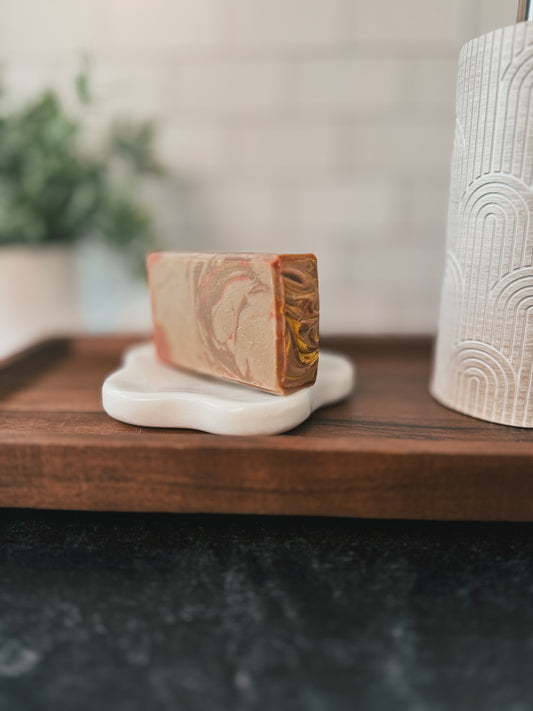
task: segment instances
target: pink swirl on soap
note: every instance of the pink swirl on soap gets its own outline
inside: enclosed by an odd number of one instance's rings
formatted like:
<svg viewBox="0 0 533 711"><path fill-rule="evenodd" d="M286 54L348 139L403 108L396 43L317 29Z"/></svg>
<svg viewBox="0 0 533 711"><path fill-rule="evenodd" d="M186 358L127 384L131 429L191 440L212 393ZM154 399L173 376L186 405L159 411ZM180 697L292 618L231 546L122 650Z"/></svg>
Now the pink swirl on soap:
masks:
<svg viewBox="0 0 533 711"><path fill-rule="evenodd" d="M252 378L248 361L238 358L240 352L245 352L246 348L240 349L239 326L247 316L253 299L263 293L270 299L271 288L260 280L256 269L245 260L237 261L224 260L220 262L209 262L197 263L194 267L192 277L196 294L195 307L198 330L208 362L213 371L223 376L248 381Z"/></svg>

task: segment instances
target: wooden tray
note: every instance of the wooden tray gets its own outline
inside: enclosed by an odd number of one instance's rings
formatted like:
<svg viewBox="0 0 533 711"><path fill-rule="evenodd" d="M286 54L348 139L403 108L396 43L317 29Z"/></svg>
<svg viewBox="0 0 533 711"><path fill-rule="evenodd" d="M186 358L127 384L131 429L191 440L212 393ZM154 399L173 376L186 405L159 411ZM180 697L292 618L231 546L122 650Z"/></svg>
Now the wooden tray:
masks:
<svg viewBox="0 0 533 711"><path fill-rule="evenodd" d="M432 400L427 389L430 367L431 345L428 339L327 339L324 344L353 356L359 370L356 393L346 402L319 410L305 423L289 433L272 437L224 437L196 432L132 427L109 418L101 409L100 392L104 377L118 366L123 351L134 340L123 338L83 338L47 342L0 369L0 506L96 510L292 514L431 519L533 520L533 431L483 423L445 409Z"/></svg>

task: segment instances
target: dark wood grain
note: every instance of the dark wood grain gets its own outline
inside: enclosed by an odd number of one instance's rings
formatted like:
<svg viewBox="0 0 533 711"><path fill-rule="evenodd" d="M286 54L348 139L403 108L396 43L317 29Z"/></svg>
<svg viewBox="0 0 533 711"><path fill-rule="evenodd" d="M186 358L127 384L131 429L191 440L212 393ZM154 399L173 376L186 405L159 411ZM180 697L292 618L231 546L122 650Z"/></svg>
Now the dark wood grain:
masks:
<svg viewBox="0 0 533 711"><path fill-rule="evenodd" d="M123 349L134 340L122 338L79 338L46 343L0 369L0 506L135 511L275 513L425 519L504 520L533 520L533 431L485 423L445 409L431 399L427 387L430 373L431 345L429 339L359 338L330 339L324 344L354 358L359 376L355 394L345 402L321 409L297 429L276 437L224 437L186 430L139 428L110 419L101 408L101 385L106 375L118 366Z"/></svg>

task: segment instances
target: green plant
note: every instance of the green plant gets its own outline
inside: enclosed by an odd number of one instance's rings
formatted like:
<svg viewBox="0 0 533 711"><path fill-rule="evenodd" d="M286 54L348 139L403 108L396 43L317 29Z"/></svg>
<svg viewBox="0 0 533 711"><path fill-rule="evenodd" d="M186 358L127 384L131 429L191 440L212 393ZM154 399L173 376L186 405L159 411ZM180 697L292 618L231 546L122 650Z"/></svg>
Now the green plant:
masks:
<svg viewBox="0 0 533 711"><path fill-rule="evenodd" d="M153 243L152 219L149 210L139 196L144 178L162 175L162 169L154 154L154 125L149 122L115 121L108 126L98 147L90 150L86 147L86 129L82 114L91 102L88 75L84 69L75 80L80 112L68 111L55 91L45 90L23 107L12 110L5 109L5 99L0 90L0 244L71 244L87 236L99 238L111 245L125 246L145 252Z"/></svg>

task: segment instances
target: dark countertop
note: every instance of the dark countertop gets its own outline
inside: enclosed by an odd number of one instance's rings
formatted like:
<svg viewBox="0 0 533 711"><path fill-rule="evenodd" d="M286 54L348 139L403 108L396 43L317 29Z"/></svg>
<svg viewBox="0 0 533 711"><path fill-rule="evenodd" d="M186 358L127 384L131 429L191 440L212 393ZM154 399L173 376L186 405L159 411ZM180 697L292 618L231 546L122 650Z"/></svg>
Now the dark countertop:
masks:
<svg viewBox="0 0 533 711"><path fill-rule="evenodd" d="M109 710L118 711L279 709L336 710L386 709L525 710L533 706L533 526L528 524L420 523L340 519L185 515L70 513L1 509L0 710Z"/></svg>

